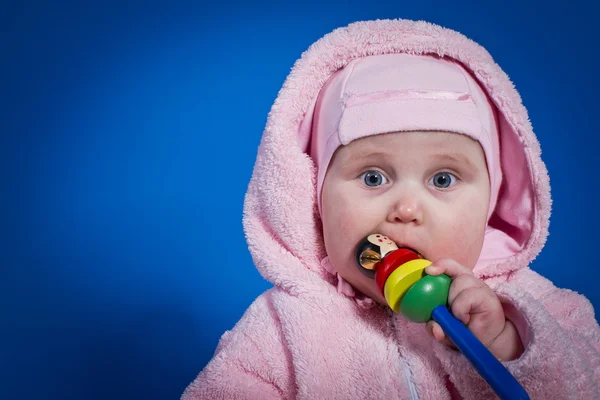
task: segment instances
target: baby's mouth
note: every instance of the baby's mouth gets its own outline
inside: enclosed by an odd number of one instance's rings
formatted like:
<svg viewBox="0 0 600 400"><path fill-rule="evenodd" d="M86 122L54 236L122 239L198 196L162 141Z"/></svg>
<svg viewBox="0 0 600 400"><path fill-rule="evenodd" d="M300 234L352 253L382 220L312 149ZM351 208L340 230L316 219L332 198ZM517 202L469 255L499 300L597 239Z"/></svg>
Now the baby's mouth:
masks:
<svg viewBox="0 0 600 400"><path fill-rule="evenodd" d="M416 249L407 245L405 245L397 243L398 249L405 249L411 251L415 253L421 257L422 257L422 254Z"/></svg>
<svg viewBox="0 0 600 400"><path fill-rule="evenodd" d="M398 251L399 250L408 251L414 253L417 258L423 258L420 252L415 248L402 242L398 243L394 242L386 236L382 238L377 234L371 234L358 243L356 249L355 258L357 266L362 273L368 277L374 279L376 271L384 258L390 254ZM379 239L386 239L386 243L388 246L382 245L378 242L383 242ZM389 248L390 241L395 245L393 249Z"/></svg>
<svg viewBox="0 0 600 400"><path fill-rule="evenodd" d="M395 311L399 313L400 301L407 292L417 281L423 277L424 269L432 263L426 259L413 247L402 243L398 245L386 237L380 234L373 234L366 237L357 245L355 254L357 267L362 273L373 280L380 292L385 298L386 304Z"/></svg>

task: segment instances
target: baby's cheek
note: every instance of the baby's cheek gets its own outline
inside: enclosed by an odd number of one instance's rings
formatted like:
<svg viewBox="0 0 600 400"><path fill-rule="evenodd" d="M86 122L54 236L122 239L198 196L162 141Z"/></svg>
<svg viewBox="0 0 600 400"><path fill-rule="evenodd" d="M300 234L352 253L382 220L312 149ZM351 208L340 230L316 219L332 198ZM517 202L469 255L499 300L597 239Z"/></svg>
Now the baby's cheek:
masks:
<svg viewBox="0 0 600 400"><path fill-rule="evenodd" d="M336 204L339 206L331 207L327 215L324 215L323 224L325 239L326 250L330 258L338 264L344 260L348 259L350 250L355 244L353 242L356 229L356 223L353 217L352 209L342 201Z"/></svg>
<svg viewBox="0 0 600 400"><path fill-rule="evenodd" d="M355 223L353 219L353 213L351 209L347 207L343 204L340 204L333 212L333 217L329 224L329 228L330 232L334 234L339 238L348 238L352 233L354 229Z"/></svg>
<svg viewBox="0 0 600 400"><path fill-rule="evenodd" d="M484 228L474 224L474 222L466 219L456 223L451 231L447 235L448 240L444 240L444 243L440 245L440 253L445 258L451 258L470 268L474 267L479 257L483 240Z"/></svg>

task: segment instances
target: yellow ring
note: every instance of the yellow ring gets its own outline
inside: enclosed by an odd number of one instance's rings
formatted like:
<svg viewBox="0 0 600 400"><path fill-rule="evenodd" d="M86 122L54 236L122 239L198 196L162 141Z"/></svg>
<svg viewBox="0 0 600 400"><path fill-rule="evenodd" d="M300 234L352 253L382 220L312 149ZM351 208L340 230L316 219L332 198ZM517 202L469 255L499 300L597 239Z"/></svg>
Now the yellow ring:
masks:
<svg viewBox="0 0 600 400"><path fill-rule="evenodd" d="M384 284L384 296L389 305L395 312L399 312L400 302L406 293L418 280L424 276L424 269L431 264L431 261L424 259L417 259L406 262L392 272Z"/></svg>

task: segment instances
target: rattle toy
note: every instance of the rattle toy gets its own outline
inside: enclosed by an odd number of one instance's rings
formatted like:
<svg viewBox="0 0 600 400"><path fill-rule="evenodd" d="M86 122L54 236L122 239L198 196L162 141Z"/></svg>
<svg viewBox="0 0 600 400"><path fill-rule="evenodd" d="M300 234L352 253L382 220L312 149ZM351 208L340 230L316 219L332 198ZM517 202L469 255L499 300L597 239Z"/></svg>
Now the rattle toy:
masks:
<svg viewBox="0 0 600 400"><path fill-rule="evenodd" d="M451 314L447 307L448 295L451 279L445 274L435 276L426 274L424 270L431 263L416 252L407 248L398 248L396 244L386 236L377 233L368 236L359 243L356 250L356 259L358 267L365 275L373 279L383 294L389 307L395 312L414 322L426 322L432 319L440 325L445 333L465 356L501 399L530 399L522 386L479 340L469 331L465 325Z"/></svg>

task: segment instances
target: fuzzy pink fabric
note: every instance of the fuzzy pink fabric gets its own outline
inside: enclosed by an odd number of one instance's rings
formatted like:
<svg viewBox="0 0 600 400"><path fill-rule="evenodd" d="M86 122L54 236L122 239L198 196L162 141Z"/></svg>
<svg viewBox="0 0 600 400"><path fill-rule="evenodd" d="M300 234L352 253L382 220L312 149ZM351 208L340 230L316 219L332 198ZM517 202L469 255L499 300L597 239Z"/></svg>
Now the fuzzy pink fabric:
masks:
<svg viewBox="0 0 600 400"><path fill-rule="evenodd" d="M518 151L501 153L503 180L496 209L490 221L492 235L504 235L512 240L502 249L486 249L487 258L480 261L475 271L502 299L507 317L516 324L526 350L519 359L504 363L534 399L585 399L600 398L600 331L590 302L573 291L560 289L527 267L544 245L547 236L551 202L548 176L540 155L540 148L519 96L511 82L483 48L460 34L428 23L402 20L383 20L355 23L330 33L310 47L295 65L270 112L245 202L244 227L256 268L275 286L256 299L235 327L224 334L212 360L184 392L182 399L410 399L493 398L494 394L462 355L436 342L426 334L423 325L408 322L390 311L365 299L348 287L343 287L327 265L316 201L316 167L306 153L311 116L305 115L314 105L321 87L331 75L357 57L393 53L431 54L456 60L477 79L499 110L500 148Z"/></svg>

